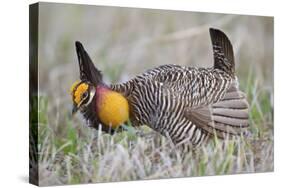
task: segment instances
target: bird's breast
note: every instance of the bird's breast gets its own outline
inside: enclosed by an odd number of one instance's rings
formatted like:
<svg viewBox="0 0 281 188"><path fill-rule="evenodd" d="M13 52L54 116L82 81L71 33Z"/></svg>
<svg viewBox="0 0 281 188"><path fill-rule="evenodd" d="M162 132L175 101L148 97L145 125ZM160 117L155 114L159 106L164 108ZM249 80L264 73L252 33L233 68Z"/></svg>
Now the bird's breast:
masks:
<svg viewBox="0 0 281 188"><path fill-rule="evenodd" d="M129 116L129 107L128 102L124 96L116 92L112 91L108 91L101 93L97 98L96 105L97 103L97 113L99 118L102 123L113 128L116 128L128 120Z"/></svg>

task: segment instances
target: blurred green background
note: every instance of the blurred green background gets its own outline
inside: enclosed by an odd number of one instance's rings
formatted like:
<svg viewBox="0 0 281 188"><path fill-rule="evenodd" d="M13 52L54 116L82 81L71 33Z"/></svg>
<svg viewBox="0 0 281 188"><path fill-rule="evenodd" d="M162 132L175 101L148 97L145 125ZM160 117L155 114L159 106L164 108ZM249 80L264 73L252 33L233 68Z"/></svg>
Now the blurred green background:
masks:
<svg viewBox="0 0 281 188"><path fill-rule="evenodd" d="M39 3L39 93L41 97L40 106L42 114L41 121L39 125L39 141L42 185L52 184L98 182L103 181L118 181L123 180L189 176L265 171L273 170L273 23L273 17L252 16L161 10L79 5L44 3ZM87 153L95 153L95 137L98 132L85 127L81 116L70 117L72 103L69 89L73 82L79 79L79 69L74 44L76 40L81 41L99 69L103 72L105 81L109 83L124 82L145 71L156 66L166 64L176 64L188 66L205 67L213 67L213 60L211 43L208 31L209 27L219 28L227 34L233 44L236 62L236 70L241 89L247 93L251 108L250 131L257 142L251 142L251 146L249 151L253 152L253 161L258 160L255 154L256 145L261 146L260 141L269 139L270 143L260 149L257 153L263 153L259 156L264 157L267 164L257 162L249 166L240 163L229 167L229 171L217 171L211 162L210 166L202 165L218 158L217 154L224 151L216 150L215 154L210 154L211 150L204 150L209 159L199 157L194 160L194 165L184 172L177 169L178 174L171 174L165 167L153 166L152 170L148 172L144 169L143 175L133 176L130 171L123 176L114 174L120 172L112 170L106 176L100 171L96 174L95 169L106 169L104 161L108 153L99 151L100 155L95 155L83 166L81 161L76 163L74 159L79 159ZM138 145L142 141L146 144L152 144L144 138L130 137L130 133L123 133L113 136L114 140L110 147L115 148L124 137L128 142ZM171 164L178 165L177 157L169 157ZM229 154L236 160L240 160L235 150ZM226 157L221 155L222 164L226 165ZM128 151L128 161L134 160ZM161 148L161 144L156 143L154 148ZM106 140L113 139L104 134ZM162 164L161 160L154 163L158 165ZM242 147L238 143L232 147ZM162 137L155 135L161 142ZM131 149L125 144L124 149ZM105 166L96 167L101 163ZM122 163L122 158L116 161ZM107 151L118 152L114 149ZM122 167L117 165L115 170ZM147 128L145 132L152 132ZM228 149L225 155L229 155ZM167 151L164 156L169 155ZM185 162L179 165L184 166Z"/></svg>

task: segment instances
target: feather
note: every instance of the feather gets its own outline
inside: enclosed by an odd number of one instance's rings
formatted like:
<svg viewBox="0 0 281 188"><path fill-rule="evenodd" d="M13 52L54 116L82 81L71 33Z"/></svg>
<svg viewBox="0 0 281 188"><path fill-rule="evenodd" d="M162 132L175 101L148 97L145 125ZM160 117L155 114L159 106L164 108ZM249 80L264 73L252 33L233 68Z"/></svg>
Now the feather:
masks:
<svg viewBox="0 0 281 188"><path fill-rule="evenodd" d="M209 133L214 135L215 134L220 138L224 138L228 135L237 135L245 131L249 125L248 118L249 114L248 109L248 104L244 93L238 90L236 82L233 82L227 91L224 97L218 102L214 104L209 105L187 110L186 117L196 125L204 130Z"/></svg>
<svg viewBox="0 0 281 188"><path fill-rule="evenodd" d="M234 77L235 67L234 57L233 52L233 48L231 43L227 36L221 31L216 29L210 28L210 34L212 43L214 59L214 67L215 69L219 69L224 71L233 77Z"/></svg>
<svg viewBox="0 0 281 188"><path fill-rule="evenodd" d="M96 68L88 54L85 50L82 44L78 41L75 42L76 47L76 51L77 53L80 71L80 77L81 81L86 82L92 85L97 86L97 85L102 83L102 76L101 71L100 71Z"/></svg>

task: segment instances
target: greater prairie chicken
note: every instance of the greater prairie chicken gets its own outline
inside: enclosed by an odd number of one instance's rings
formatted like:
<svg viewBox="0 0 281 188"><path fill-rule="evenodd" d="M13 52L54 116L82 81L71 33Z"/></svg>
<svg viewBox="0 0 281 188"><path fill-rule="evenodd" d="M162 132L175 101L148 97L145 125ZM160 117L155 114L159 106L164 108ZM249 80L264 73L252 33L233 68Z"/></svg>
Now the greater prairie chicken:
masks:
<svg viewBox="0 0 281 188"><path fill-rule="evenodd" d="M210 35L213 48L214 64L213 68L199 68L185 67L177 65L163 65L147 71L143 74L139 75L125 83L112 85L106 85L103 81L101 72L96 68L80 42L76 42L76 48L80 70L80 81L74 83L72 88L73 108L73 113L79 109L86 120L89 126L96 128L100 125L103 131L110 132L114 131L119 125L130 119L133 126L146 125L165 136L169 136L175 145L179 145L183 143L192 147L196 147L206 140L211 136L215 135L221 139L231 136L243 134L249 125L248 122L248 105L245 94L239 90L237 77L235 75L235 65L232 45L228 38L222 31L210 28Z"/></svg>

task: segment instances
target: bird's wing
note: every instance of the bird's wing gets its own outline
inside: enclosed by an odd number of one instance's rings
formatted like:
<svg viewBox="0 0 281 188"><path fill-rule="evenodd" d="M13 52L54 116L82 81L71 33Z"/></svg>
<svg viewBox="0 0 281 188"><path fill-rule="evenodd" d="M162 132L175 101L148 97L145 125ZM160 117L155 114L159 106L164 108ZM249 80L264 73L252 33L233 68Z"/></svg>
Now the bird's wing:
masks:
<svg viewBox="0 0 281 188"><path fill-rule="evenodd" d="M197 107L199 108L190 109L186 110L186 117L196 125L212 135L216 134L220 138L224 138L228 135L237 135L243 133L249 125L248 118L249 118L248 107L248 103L245 94L239 90L237 84L233 82L222 99L216 103L205 106Z"/></svg>

